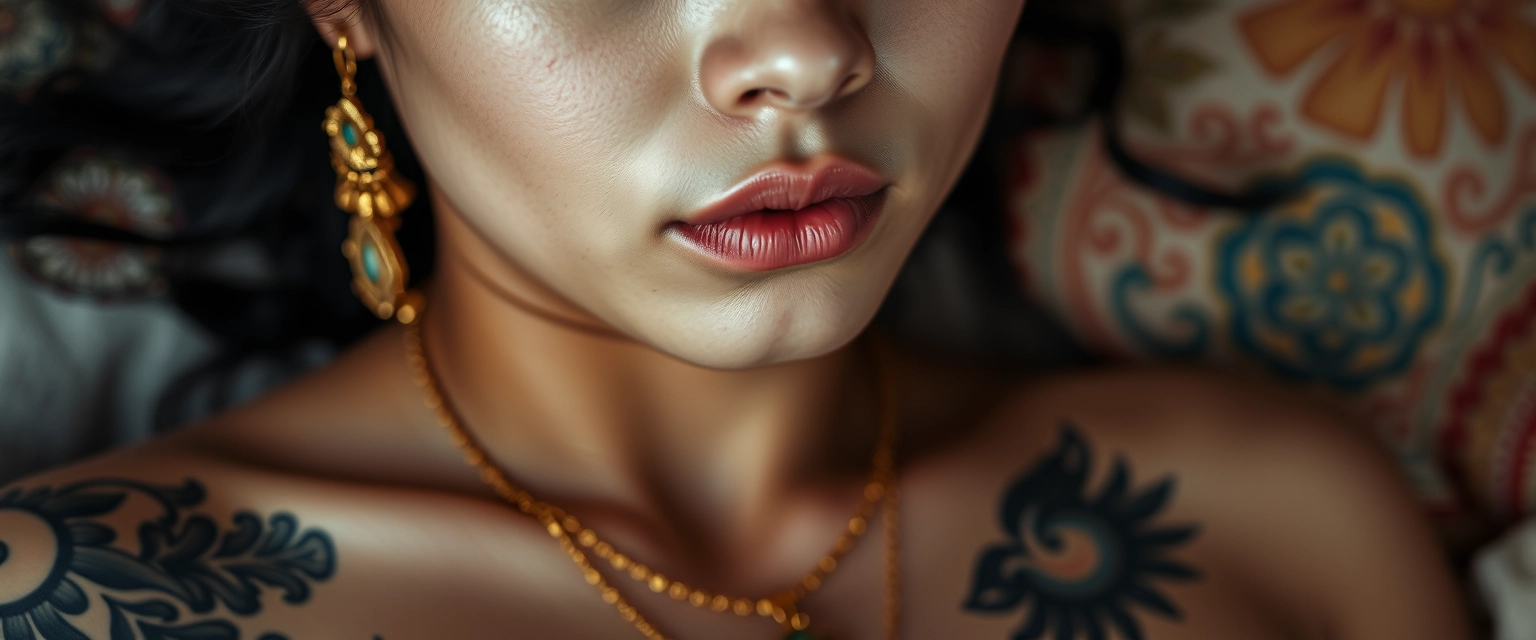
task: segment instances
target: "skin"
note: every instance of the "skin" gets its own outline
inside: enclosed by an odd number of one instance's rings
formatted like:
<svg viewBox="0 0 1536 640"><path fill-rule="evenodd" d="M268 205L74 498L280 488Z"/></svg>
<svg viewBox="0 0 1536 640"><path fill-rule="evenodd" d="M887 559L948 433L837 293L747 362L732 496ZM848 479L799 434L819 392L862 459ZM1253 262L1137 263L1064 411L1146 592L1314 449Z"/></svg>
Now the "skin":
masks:
<svg viewBox="0 0 1536 640"><path fill-rule="evenodd" d="M854 340L868 323L905 257L974 149L1023 0L682 0L650 3L615 0L385 0L376 12L342 25L317 8L317 25L328 40L344 25L360 56L377 58L430 181L442 246L422 331L442 388L491 456L532 492L574 513L625 552L685 582L736 595L770 594L799 579L843 527L864 480L876 428L876 397L893 398L900 413L905 638L1013 638L1031 604L988 615L964 607L983 550L1008 540L997 519L1007 489L1055 448L1060 420L1072 419L1095 454L1089 485L1104 485L1110 459L1127 459L1138 484L1176 477L1178 490L1156 521L1198 523L1200 535L1172 552L1203 577L1159 586L1180 608L1176 618L1136 614L1146 638L1467 638L1446 567L1390 464L1328 412L1263 386L1180 371L1138 370L1031 379L944 363L887 344L874 361ZM318 373L209 423L152 443L20 482L34 488L108 477L162 484L197 478L208 497L190 509L229 529L234 512L289 513L333 544L337 567L299 604L268 593L251 616L212 612L253 637L274 629L295 637L637 637L534 522L498 503L433 421L407 371L399 327L388 327ZM767 162L837 152L875 167L893 184L883 217L862 246L834 260L768 273L744 274L709 264L665 233L665 224L697 209ZM876 529L805 604L819 628L845 639L880 638L881 549ZM775 638L783 634L769 621L709 613L658 597L609 572L645 616L677 637ZM153 510L133 501L97 517L131 554ZM14 568L47 540L0 532L13 558L0 565L0 594L25 587ZM104 606L96 605L81 628L106 639ZM1100 556L1089 552L1061 570L1080 574Z"/></svg>

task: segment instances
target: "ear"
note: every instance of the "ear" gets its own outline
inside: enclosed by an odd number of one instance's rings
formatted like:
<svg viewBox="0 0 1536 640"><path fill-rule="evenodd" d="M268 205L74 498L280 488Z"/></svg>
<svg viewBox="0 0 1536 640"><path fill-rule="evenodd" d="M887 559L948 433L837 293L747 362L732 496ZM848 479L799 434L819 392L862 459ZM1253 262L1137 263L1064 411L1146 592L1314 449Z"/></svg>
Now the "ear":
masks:
<svg viewBox="0 0 1536 640"><path fill-rule="evenodd" d="M348 37L348 44L358 59L370 58L375 54L377 41L372 22L364 18L363 0L303 0L305 7L321 36L330 47L335 48L339 35L344 31Z"/></svg>

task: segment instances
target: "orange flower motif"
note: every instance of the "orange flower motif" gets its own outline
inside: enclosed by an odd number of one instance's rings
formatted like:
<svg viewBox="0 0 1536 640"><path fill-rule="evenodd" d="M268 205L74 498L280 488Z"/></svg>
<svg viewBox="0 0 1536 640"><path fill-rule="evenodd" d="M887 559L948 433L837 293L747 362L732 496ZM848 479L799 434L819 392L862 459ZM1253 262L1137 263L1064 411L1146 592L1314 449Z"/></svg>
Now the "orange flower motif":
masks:
<svg viewBox="0 0 1536 640"><path fill-rule="evenodd" d="M1278 0L1241 16L1238 24L1262 65L1273 74L1286 76L1317 55L1332 58L1303 99L1303 115L1339 132L1366 140L1375 135L1390 86L1401 83L1404 134L1412 154L1433 158L1442 147L1450 104L1457 95L1476 132L1490 145L1504 138L1507 127L1507 109L1495 67L1501 58L1528 87L1536 88L1536 26L1527 10L1536 0Z"/></svg>

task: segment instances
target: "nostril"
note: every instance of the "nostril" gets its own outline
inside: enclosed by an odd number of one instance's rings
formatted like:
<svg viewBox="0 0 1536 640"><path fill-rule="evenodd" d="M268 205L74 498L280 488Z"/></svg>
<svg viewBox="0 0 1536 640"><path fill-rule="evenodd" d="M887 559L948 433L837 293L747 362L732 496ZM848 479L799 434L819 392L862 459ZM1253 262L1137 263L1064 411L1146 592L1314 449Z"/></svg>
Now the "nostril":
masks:
<svg viewBox="0 0 1536 640"><path fill-rule="evenodd" d="M833 96L839 97L847 94L849 87L859 83L862 79L861 74L855 73L849 75L841 84L837 89Z"/></svg>
<svg viewBox="0 0 1536 640"><path fill-rule="evenodd" d="M760 105L758 103L769 104L776 106L797 106L797 102L790 93L777 89L760 87L748 90L742 93L738 99L738 104L744 106Z"/></svg>

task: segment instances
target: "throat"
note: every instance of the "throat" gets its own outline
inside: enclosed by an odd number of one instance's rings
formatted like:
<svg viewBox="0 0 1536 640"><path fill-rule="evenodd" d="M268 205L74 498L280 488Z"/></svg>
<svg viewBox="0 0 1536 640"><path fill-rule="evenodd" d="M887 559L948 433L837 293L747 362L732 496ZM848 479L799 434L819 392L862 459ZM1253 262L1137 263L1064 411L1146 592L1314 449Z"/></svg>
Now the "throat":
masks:
<svg viewBox="0 0 1536 640"><path fill-rule="evenodd" d="M842 503L837 492L856 488L868 469L876 431L876 385L861 347L849 347L821 357L746 370L719 370L693 365L633 341L621 341L557 326L514 307L485 301L473 276L453 277L451 260L433 285L420 336L446 404L488 458L524 489L593 523L604 522L643 532L661 548L687 547L706 557L739 557L737 547L757 542L792 510L821 502ZM456 459L444 463L467 486L484 490L475 474Z"/></svg>

